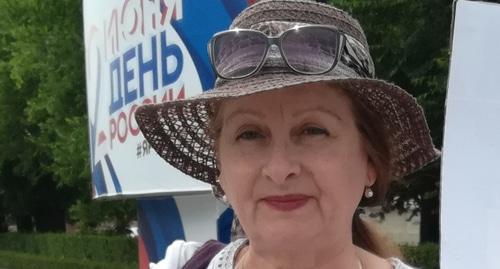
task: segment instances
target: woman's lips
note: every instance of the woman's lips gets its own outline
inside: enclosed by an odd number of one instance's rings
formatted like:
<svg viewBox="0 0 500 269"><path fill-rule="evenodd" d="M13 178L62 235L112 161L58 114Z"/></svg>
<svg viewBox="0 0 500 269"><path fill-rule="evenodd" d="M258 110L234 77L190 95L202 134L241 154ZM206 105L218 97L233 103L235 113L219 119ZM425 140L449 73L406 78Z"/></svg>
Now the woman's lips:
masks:
<svg viewBox="0 0 500 269"><path fill-rule="evenodd" d="M275 196L268 196L262 199L265 203L266 204L272 208L281 211L291 211L299 208L303 206L307 203L310 198L310 196L308 196L300 194L289 194L291 195Z"/></svg>

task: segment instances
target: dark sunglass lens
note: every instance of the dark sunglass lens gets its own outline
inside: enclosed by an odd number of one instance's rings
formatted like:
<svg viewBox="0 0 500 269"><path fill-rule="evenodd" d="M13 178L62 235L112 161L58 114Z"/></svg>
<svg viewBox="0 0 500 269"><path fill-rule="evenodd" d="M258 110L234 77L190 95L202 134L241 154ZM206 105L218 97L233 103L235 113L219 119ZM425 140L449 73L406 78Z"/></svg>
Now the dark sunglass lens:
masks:
<svg viewBox="0 0 500 269"><path fill-rule="evenodd" d="M282 48L284 56L291 67L297 71L310 74L318 74L323 73L331 69L336 60L339 47L340 37L338 33L333 30L326 28L307 27L288 31L282 40Z"/></svg>
<svg viewBox="0 0 500 269"><path fill-rule="evenodd" d="M265 56L267 43L267 37L256 32L246 31L234 31L232 32L228 32L216 37L212 43L213 49L213 58L214 66L220 76L227 78L237 78L246 76L254 72L258 67Z"/></svg>

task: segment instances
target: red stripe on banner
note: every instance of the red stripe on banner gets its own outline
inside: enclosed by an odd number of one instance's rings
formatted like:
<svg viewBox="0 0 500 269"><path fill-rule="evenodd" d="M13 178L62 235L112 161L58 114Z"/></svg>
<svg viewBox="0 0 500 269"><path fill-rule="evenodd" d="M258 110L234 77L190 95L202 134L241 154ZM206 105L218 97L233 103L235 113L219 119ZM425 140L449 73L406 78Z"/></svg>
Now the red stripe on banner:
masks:
<svg viewBox="0 0 500 269"><path fill-rule="evenodd" d="M141 237L139 235L138 239L138 243L139 261L139 269L149 269L149 260L144 243Z"/></svg>

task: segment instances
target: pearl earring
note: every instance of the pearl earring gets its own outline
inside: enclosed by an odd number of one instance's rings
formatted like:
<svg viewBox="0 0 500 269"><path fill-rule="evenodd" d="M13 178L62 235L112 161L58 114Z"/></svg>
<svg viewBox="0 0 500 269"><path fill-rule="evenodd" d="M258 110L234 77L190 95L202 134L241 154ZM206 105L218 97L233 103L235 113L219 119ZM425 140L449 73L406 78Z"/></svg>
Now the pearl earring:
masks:
<svg viewBox="0 0 500 269"><path fill-rule="evenodd" d="M228 200L226 195L224 195L222 196L222 200L224 203L228 203Z"/></svg>
<svg viewBox="0 0 500 269"><path fill-rule="evenodd" d="M369 187L367 187L369 186L365 187L364 195L366 198L370 198L374 196L374 194L373 190Z"/></svg>

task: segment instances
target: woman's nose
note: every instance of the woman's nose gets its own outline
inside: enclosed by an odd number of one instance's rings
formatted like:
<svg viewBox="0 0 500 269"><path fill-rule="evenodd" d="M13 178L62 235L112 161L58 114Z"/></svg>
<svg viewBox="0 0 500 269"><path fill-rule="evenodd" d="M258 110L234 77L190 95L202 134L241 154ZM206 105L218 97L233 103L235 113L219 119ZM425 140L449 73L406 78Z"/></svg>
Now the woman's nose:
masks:
<svg viewBox="0 0 500 269"><path fill-rule="evenodd" d="M297 154L292 151L291 148L292 146L288 143L274 143L270 146L270 150L266 153L270 155L261 157L268 161L263 165L262 172L263 176L279 185L284 184L287 180L299 175L301 169Z"/></svg>

